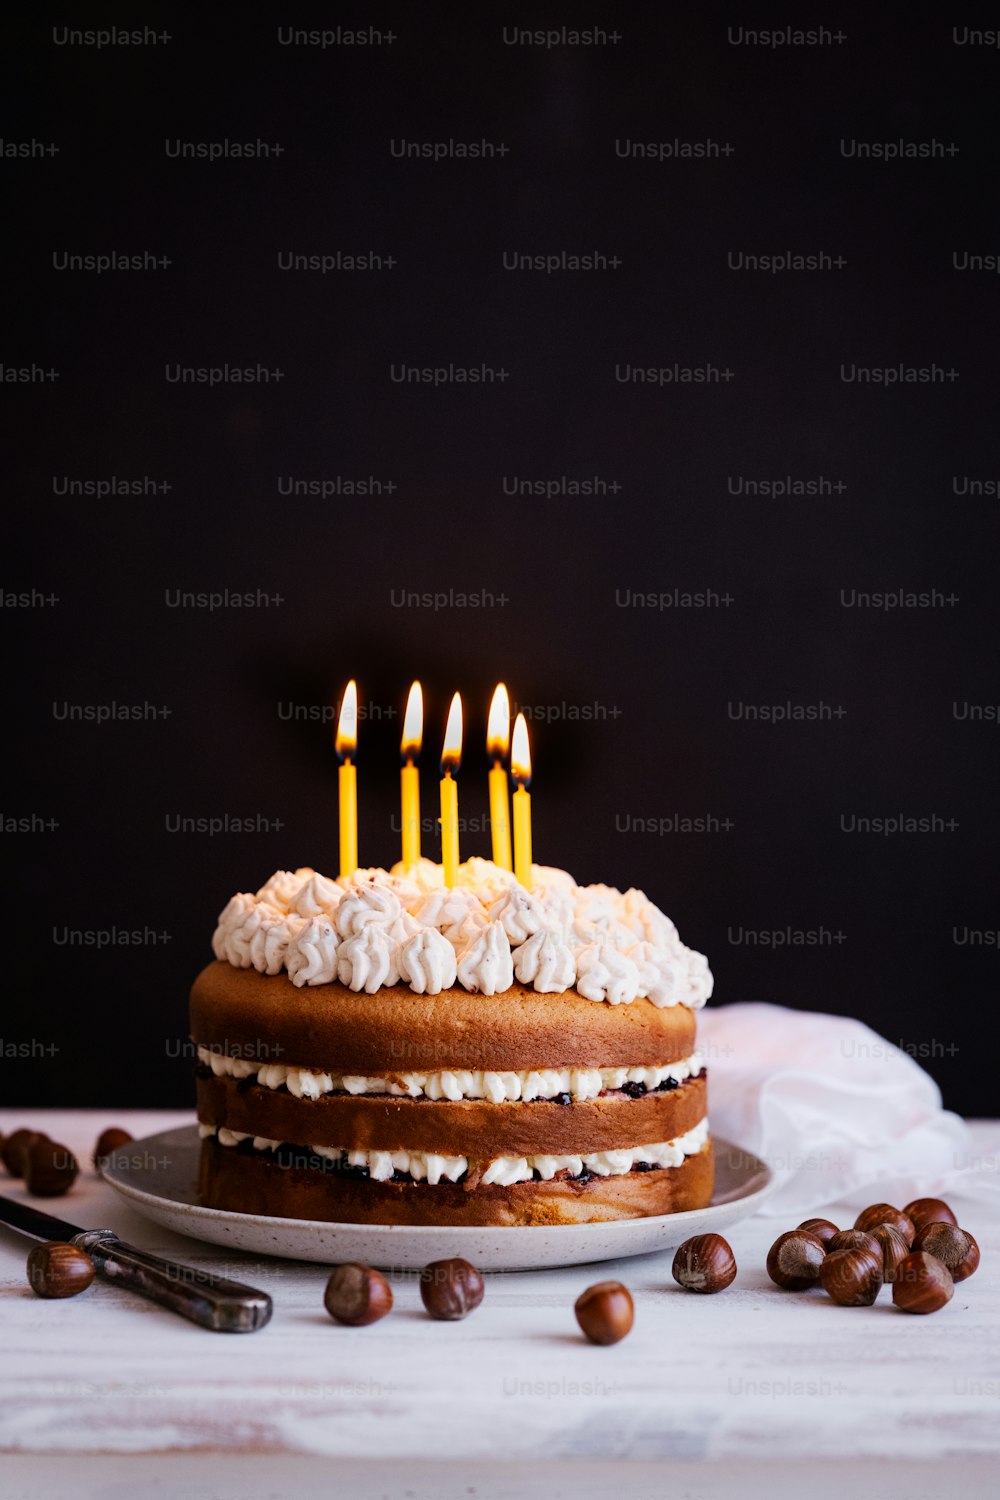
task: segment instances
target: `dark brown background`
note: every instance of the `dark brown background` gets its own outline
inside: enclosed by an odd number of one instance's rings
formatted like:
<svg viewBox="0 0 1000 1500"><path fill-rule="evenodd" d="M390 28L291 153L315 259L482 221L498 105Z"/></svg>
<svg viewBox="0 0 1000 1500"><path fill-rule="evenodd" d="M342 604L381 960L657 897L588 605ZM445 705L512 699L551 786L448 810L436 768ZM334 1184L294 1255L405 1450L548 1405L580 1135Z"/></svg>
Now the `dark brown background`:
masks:
<svg viewBox="0 0 1000 1500"><path fill-rule="evenodd" d="M716 7L566 7L337 6L334 20L150 5L140 21L171 33L171 42L138 48L57 47L43 18L7 33L4 139L55 141L57 156L5 160L5 363L58 368L58 382L0 386L10 437L7 493L21 533L6 550L3 589L57 594L57 606L3 609L10 750L4 817L53 817L58 829L2 835L8 870L3 1092L6 1103L182 1104L191 1097L188 1060L178 1057L188 989L224 900L283 865L336 863L336 783L330 724L283 720L278 704L331 704L351 674L379 715L364 723L360 760L362 861L394 860L398 716L411 675L423 677L430 705L424 812L437 796L433 766L450 692L462 689L469 709L461 811L474 822L486 814L484 714L496 677L553 722L534 721L536 856L590 880L645 887L713 963L717 1003L754 998L857 1015L922 1058L957 1109L995 1113L996 947L956 944L954 929L996 931L997 723L957 720L953 704L997 702L996 498L955 494L952 478L996 476L996 275L953 270L952 252L996 253L997 50L956 44L946 19L895 25L840 11L843 43L779 51L729 42L741 18ZM581 25L593 19L622 35L617 45L547 49L504 45L503 25ZM396 42L364 49L278 46L277 25L381 26ZM733 369L729 383L661 389L616 383L615 364L677 364ZM903 363L959 370L957 381L892 390L841 382L840 366ZM503 366L510 378L486 387L394 385L391 364ZM392 159L391 139L503 141L504 158L440 163ZM207 388L168 384L165 365L279 366L280 384ZM396 491L373 498L280 498L276 483L287 476L391 479ZM168 159L165 139L280 141L280 158L213 162ZM166 254L169 269L99 276L54 270L53 252ZM843 255L841 271L773 275L729 270L729 251ZM279 272L278 252L391 254L392 270L312 275ZM503 270L503 252L616 254L617 270L549 275ZM891 612L842 608L840 590L903 588L958 596L956 604ZM599 476L622 489L604 497L510 499L502 480ZM844 158L842 138L957 143L943 159L887 162ZM733 155L709 160L621 160L615 140L731 142ZM94 499L55 495L52 476L165 480L169 493ZM276 593L281 605L237 612L166 608L167 589ZM53 704L165 704L169 718L99 726L56 719ZM840 817L901 814L955 820L954 830L884 837L843 833ZM728 705L791 702L845 708L839 719L774 725L733 719ZM842 482L840 493L784 499L730 494L728 476ZM271 832L212 837L168 833L172 815L280 819ZM729 607L653 611L619 606L630 590L729 593ZM59 945L57 933L115 928L169 933L169 941L97 950ZM396 608L399 590L506 594L494 609ZM730 820L728 832L653 835L628 823L677 815ZM846 934L844 939L777 951L737 941L744 930ZM489 852L483 830L466 833L464 852Z"/></svg>

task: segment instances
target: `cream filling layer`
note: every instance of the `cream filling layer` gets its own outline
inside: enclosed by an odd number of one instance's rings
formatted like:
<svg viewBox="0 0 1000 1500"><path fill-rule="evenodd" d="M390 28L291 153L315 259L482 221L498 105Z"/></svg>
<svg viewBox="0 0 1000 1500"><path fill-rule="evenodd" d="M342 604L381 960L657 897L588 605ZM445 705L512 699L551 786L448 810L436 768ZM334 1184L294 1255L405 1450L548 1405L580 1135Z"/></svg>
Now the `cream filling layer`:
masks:
<svg viewBox="0 0 1000 1500"><path fill-rule="evenodd" d="M546 1182L565 1169L572 1178L586 1171L601 1177L624 1175L640 1164L663 1168L680 1166L687 1157L699 1154L709 1139L709 1123L706 1115L695 1127L672 1141L582 1155L498 1157L491 1160L482 1177L482 1184L512 1185L534 1179L535 1173ZM389 1181L397 1171L433 1185L443 1180L455 1182L469 1169L466 1156L448 1156L416 1151L364 1151L322 1146L308 1146L311 1152L350 1167L366 1167L372 1180ZM231 1147L251 1138L250 1134L199 1124L201 1139L216 1136L221 1145ZM283 1143L255 1135L252 1148L260 1151L275 1150Z"/></svg>
<svg viewBox="0 0 1000 1500"><path fill-rule="evenodd" d="M607 1091L620 1090L627 1083L643 1084L649 1092L669 1080L680 1083L702 1071L704 1058L697 1050L686 1059L662 1065L583 1069L551 1069L516 1071L447 1070L436 1072L393 1073L383 1077L333 1074L315 1070L232 1057L199 1045L197 1050L198 1060L219 1076L247 1079L255 1075L258 1083L273 1090L285 1087L297 1098L315 1099L335 1091L355 1095L378 1094L435 1100L481 1099L494 1103L551 1099L566 1093L575 1101L592 1099Z"/></svg>

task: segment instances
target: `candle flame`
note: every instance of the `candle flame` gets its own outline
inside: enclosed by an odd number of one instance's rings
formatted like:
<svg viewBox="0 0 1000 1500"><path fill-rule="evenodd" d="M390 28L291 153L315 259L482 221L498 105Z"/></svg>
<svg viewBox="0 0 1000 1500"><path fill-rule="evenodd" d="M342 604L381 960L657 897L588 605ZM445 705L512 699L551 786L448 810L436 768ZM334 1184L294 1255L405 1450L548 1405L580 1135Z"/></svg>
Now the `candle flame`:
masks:
<svg viewBox="0 0 1000 1500"><path fill-rule="evenodd" d="M461 761L463 727L462 718L462 707L460 694L456 691L452 700L447 721L441 760L441 775L457 772Z"/></svg>
<svg viewBox="0 0 1000 1500"><path fill-rule="evenodd" d="M527 786L531 779L531 760L526 721L523 713L519 713L514 724L511 760L511 773L519 785Z"/></svg>
<svg viewBox="0 0 1000 1500"><path fill-rule="evenodd" d="M487 741L488 754L496 761L500 761L506 756L510 741L510 709L508 693L505 684L499 683L494 691L488 718Z"/></svg>
<svg viewBox="0 0 1000 1500"><path fill-rule="evenodd" d="M415 680L410 689L405 712L401 744L401 755L411 761L419 755L422 741L423 717L423 705L421 683Z"/></svg>
<svg viewBox="0 0 1000 1500"><path fill-rule="evenodd" d="M345 690L342 702L335 742L336 751L341 760L350 760L356 751L358 715L357 690L356 682L352 679Z"/></svg>

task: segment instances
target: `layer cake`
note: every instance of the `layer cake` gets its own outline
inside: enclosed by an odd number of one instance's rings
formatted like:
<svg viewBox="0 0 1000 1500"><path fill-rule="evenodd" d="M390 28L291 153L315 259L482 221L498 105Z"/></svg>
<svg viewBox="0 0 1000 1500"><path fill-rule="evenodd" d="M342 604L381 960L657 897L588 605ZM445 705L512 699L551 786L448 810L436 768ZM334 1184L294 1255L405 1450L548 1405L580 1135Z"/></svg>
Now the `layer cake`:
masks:
<svg viewBox="0 0 1000 1500"><path fill-rule="evenodd" d="M492 863L474 858L460 868L460 885L445 889L440 867L426 861L407 869L367 870L334 882L309 869L278 872L255 893L240 893L222 910L212 944L217 958L196 979L191 996L191 1034L197 1049L197 1103L202 1142L199 1197L208 1206L266 1215L360 1223L497 1225L573 1223L669 1213L707 1204L713 1177L704 1061L697 1049L696 1012L712 992L705 958L682 945L671 921L639 891L577 885L566 872L535 866L530 891Z"/></svg>

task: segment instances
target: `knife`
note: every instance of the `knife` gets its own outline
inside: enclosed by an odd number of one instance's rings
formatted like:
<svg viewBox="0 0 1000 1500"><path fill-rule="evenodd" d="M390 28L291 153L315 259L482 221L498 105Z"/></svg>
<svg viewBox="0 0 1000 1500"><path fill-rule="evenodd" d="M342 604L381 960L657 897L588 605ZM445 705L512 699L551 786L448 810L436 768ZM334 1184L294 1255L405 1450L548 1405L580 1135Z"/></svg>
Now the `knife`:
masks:
<svg viewBox="0 0 1000 1500"><path fill-rule="evenodd" d="M271 1296L246 1285L194 1267L166 1260L122 1242L112 1229L86 1230L17 1201L0 1196L0 1223L34 1240L67 1242L86 1253L94 1263L97 1273L112 1283L155 1302L209 1330L232 1333L249 1333L265 1326L271 1318L273 1307Z"/></svg>

